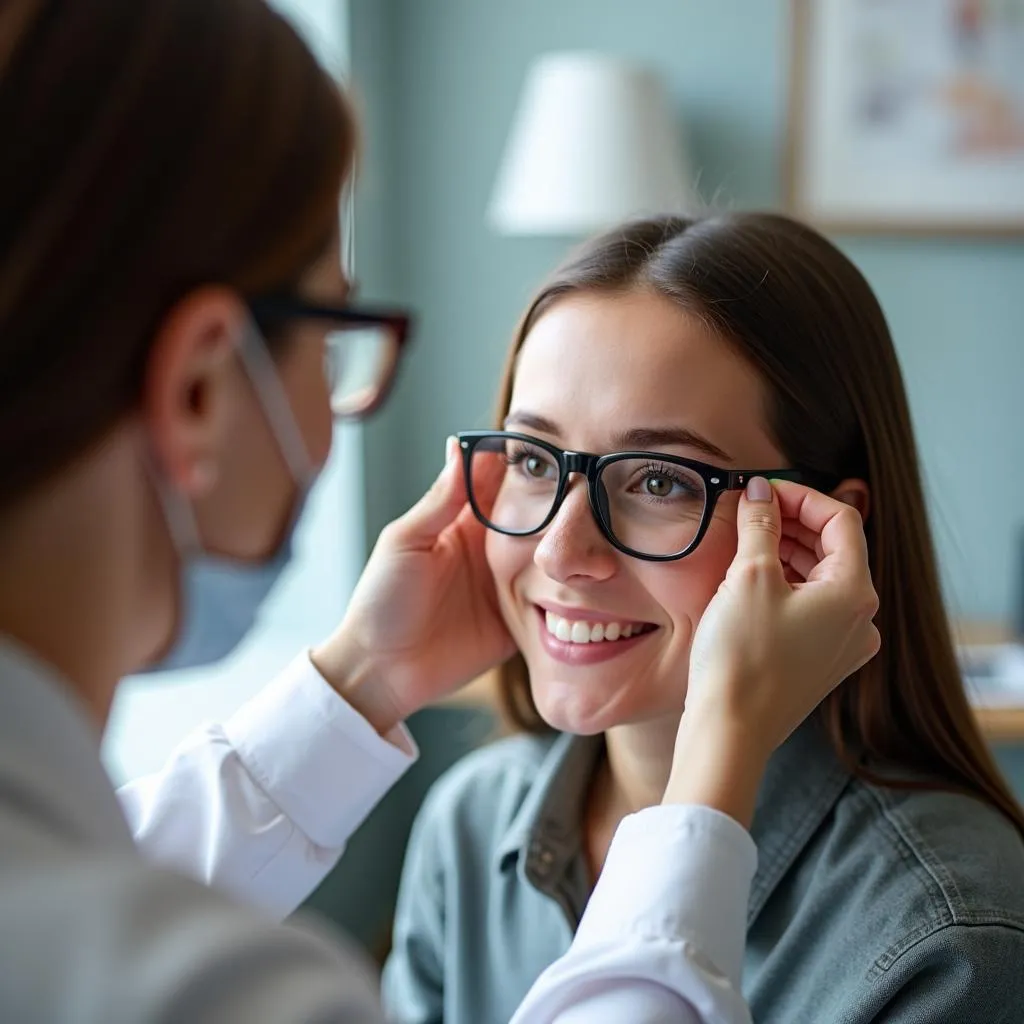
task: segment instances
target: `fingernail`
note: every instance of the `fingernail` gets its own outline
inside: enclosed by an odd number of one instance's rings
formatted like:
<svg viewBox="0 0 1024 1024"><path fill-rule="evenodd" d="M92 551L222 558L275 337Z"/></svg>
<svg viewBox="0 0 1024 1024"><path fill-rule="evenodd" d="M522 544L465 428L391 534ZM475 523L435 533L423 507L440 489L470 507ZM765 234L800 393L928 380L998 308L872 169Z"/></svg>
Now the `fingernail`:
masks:
<svg viewBox="0 0 1024 1024"><path fill-rule="evenodd" d="M746 490L746 496L749 501L753 502L770 503L772 500L772 487L768 480L762 477L753 477L748 482Z"/></svg>
<svg viewBox="0 0 1024 1024"><path fill-rule="evenodd" d="M458 442L456 436L450 435L446 438L445 447L445 461L446 465L454 459L458 450Z"/></svg>

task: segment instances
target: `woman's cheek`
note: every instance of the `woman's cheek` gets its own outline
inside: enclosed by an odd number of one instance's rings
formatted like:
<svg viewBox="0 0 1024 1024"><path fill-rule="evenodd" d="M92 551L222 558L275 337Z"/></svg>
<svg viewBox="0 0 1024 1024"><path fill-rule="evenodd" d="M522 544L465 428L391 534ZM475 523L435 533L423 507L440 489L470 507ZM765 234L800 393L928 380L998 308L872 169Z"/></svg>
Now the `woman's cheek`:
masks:
<svg viewBox="0 0 1024 1024"><path fill-rule="evenodd" d="M493 578L501 612L510 631L516 634L515 607L513 596L513 585L516 578L522 570L523 556L521 549L526 546L493 531L488 530L485 540L485 557Z"/></svg>
<svg viewBox="0 0 1024 1024"><path fill-rule="evenodd" d="M688 621L695 630L707 606L719 588L735 556L737 545L736 527L726 522L713 521L697 549L690 555L674 563L668 563L674 571L670 574L662 573L650 581L648 589L674 622Z"/></svg>
<svg viewBox="0 0 1024 1024"><path fill-rule="evenodd" d="M491 530L487 530L485 537L485 555L488 566L497 586L500 587L507 577L507 565L508 561L505 542L506 538Z"/></svg>
<svg viewBox="0 0 1024 1024"><path fill-rule="evenodd" d="M736 554L738 542L735 505L725 508L720 508L712 519L705 536L697 551L698 554L705 554L710 564L708 571L718 573L720 583L723 579Z"/></svg>

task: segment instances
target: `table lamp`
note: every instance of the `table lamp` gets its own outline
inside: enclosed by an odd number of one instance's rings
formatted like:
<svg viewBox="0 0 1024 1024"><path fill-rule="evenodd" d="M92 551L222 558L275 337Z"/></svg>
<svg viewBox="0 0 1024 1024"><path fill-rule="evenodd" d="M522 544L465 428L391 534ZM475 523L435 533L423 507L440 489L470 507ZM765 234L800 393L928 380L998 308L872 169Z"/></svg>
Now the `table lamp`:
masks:
<svg viewBox="0 0 1024 1024"><path fill-rule="evenodd" d="M697 206L680 125L674 116L661 80L652 71L611 56L582 53L555 53L542 56L529 70L505 150L488 212L488 221L501 233L512 235L584 236L607 228L630 217L660 213L685 213Z"/></svg>

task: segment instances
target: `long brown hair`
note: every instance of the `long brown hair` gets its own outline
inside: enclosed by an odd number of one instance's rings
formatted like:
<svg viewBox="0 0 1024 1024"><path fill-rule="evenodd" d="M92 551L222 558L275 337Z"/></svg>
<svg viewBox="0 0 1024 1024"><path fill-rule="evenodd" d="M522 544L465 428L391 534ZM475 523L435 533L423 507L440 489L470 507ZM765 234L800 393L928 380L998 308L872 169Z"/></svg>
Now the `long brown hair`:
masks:
<svg viewBox="0 0 1024 1024"><path fill-rule="evenodd" d="M338 198L353 161L356 127L342 95L289 25L261 0L8 0L0 10L0 408L0 507L12 501L100 439L138 398L151 338L168 309L196 285L226 284L246 296L292 287L338 232Z"/></svg>
<svg viewBox="0 0 1024 1024"><path fill-rule="evenodd" d="M976 725L964 691L942 597L904 384L885 317L865 278L843 254L815 231L782 216L763 214L723 214L693 220L665 217L630 223L588 243L558 270L530 305L514 338L500 391L499 424L508 412L518 351L540 316L564 295L583 291L613 293L640 288L665 296L699 317L757 368L769 392L768 429L793 466L834 479L861 478L869 483L871 509L866 528L873 579L881 602L876 621L882 638L881 654L828 698L821 711L838 754L857 775L878 782L910 787L943 785L976 795L1002 811L1024 832L1024 814L999 772ZM518 655L502 668L499 688L507 719L520 730L547 731L532 698L525 661ZM894 784L892 769L904 776Z"/></svg>

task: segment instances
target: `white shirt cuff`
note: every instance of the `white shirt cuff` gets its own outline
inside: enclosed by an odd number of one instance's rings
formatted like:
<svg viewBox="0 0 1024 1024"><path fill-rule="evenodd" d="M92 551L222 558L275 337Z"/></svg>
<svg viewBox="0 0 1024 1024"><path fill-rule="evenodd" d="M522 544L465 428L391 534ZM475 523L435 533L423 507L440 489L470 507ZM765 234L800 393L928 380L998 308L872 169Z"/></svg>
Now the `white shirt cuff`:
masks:
<svg viewBox="0 0 1024 1024"><path fill-rule="evenodd" d="M587 908L576 937L575 946L598 945L633 937L645 939L691 940L738 989L742 967L750 886L757 866L757 848L747 831L729 816L703 806L667 805L649 808L625 817L615 833L598 885Z"/></svg>
<svg viewBox="0 0 1024 1024"><path fill-rule="evenodd" d="M223 731L248 771L285 815L316 845L328 848L341 847L379 801L419 756L418 747L404 726L398 726L384 738L330 687L305 653L228 720Z"/></svg>

